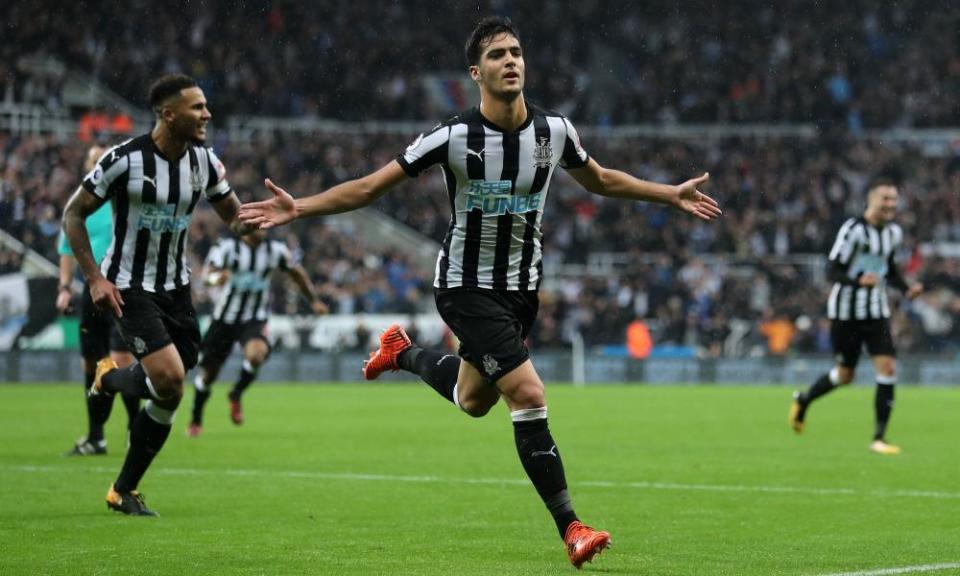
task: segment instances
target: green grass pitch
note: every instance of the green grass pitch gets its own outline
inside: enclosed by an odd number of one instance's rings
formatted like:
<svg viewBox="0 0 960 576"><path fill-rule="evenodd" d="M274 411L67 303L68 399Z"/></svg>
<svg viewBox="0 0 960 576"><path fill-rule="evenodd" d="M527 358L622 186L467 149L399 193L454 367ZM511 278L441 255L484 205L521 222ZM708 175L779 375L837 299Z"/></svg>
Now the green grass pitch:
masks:
<svg viewBox="0 0 960 576"><path fill-rule="evenodd" d="M573 574L551 520L518 463L507 409L501 404L483 419L470 419L420 384L340 385L254 385L245 397L246 425L237 428L228 421L225 382L218 385L209 403L205 433L196 440L184 436L192 390L188 391L168 443L140 487L159 519L124 517L106 509L103 498L123 459L125 413L118 402L108 428L109 455L68 459L61 455L86 428L80 383L69 385L0 385L0 574L161 574L536 575ZM585 522L612 532L613 547L584 569L585 573L664 575L774 575L881 574L884 569L916 567L899 573L960 574L960 454L957 389L900 388L889 437L905 449L897 458L867 452L872 426L872 389L866 385L839 391L811 408L806 435L796 437L785 424L790 390L779 387L686 387L602 386L582 388L547 385L551 429L560 448L576 510Z"/></svg>

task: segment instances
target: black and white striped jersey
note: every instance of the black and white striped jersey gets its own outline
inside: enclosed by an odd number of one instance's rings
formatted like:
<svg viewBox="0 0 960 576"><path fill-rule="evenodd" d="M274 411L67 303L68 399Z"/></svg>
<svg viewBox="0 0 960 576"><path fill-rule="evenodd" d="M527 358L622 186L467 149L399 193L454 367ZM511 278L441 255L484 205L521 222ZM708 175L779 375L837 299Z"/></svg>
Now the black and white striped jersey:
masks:
<svg viewBox="0 0 960 576"><path fill-rule="evenodd" d="M288 270L291 265L291 251L284 242L266 239L253 248L241 240L234 238L225 238L218 242L210 251L206 259L206 265L210 267L230 271L230 278L221 291L214 310L213 319L229 324L241 323L253 320L267 320L270 282L270 277L275 270Z"/></svg>
<svg viewBox="0 0 960 576"><path fill-rule="evenodd" d="M901 275L896 260L896 253L903 239L902 227L894 223L889 223L879 228L870 224L862 217L849 218L841 227L829 255L831 267L831 278L834 282L828 301L828 317L833 320L868 320L890 318L890 308L887 295L887 284L905 291L906 284ZM866 273L876 274L880 280L874 287L859 286L859 278Z"/></svg>
<svg viewBox="0 0 960 576"><path fill-rule="evenodd" d="M438 288L467 287L513 290L537 290L542 279L542 241L541 222L550 180L557 166L569 169L584 166L589 159L573 126L564 116L528 104L526 121L514 132L505 132L482 116L478 107L468 110L439 125L429 133L421 134L397 160L408 175L414 178L432 165L439 165L443 172L451 209L451 220L437 261L434 287Z"/></svg>
<svg viewBox="0 0 960 576"><path fill-rule="evenodd" d="M181 158L171 161L163 156L148 133L126 141L108 150L83 180L82 187L100 198L112 201L114 210L114 238L101 264L101 272L120 289L139 288L151 292L172 290L189 284L190 271L186 257L186 242L193 211L202 194L213 203L231 194L231 189L225 178L225 168L210 148L191 145Z"/></svg>

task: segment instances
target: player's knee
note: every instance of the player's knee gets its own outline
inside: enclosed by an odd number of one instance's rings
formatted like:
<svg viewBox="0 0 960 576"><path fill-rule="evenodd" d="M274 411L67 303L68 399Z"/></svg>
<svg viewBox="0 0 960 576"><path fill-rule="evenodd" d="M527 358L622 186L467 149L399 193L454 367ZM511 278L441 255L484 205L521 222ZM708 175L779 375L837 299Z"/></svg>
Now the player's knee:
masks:
<svg viewBox="0 0 960 576"><path fill-rule="evenodd" d="M877 374L888 378L892 378L896 376L896 364L894 360L881 361L877 367Z"/></svg>
<svg viewBox="0 0 960 576"><path fill-rule="evenodd" d="M264 362L269 353L269 346L267 342L261 339L257 338L249 341L244 347L244 358L249 362L255 366L258 366Z"/></svg>
<svg viewBox="0 0 960 576"><path fill-rule="evenodd" d="M855 373L853 369L845 367L839 367L834 369L834 371L831 375L831 380L838 385L848 385L853 381Z"/></svg>
<svg viewBox="0 0 960 576"><path fill-rule="evenodd" d="M523 386L514 392L511 398L513 405L519 408L524 409L540 408L546 405L543 386L532 382L530 385Z"/></svg>
<svg viewBox="0 0 960 576"><path fill-rule="evenodd" d="M181 366L167 366L160 370L155 370L149 376L152 384L158 395L163 399L172 398L176 396L182 396L183 384L185 373Z"/></svg>
<svg viewBox="0 0 960 576"><path fill-rule="evenodd" d="M472 417L479 418L484 416L489 413L492 408L496 403L496 399L491 400L480 398L460 398L459 405L463 411Z"/></svg>

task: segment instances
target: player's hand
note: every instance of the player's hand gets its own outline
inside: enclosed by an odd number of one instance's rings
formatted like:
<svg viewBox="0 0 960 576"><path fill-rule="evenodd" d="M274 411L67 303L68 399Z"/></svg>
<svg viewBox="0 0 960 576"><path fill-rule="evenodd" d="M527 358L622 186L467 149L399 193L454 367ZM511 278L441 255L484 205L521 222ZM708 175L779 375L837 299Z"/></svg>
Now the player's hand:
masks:
<svg viewBox="0 0 960 576"><path fill-rule="evenodd" d="M64 288L59 289L61 290L57 290L57 312L65 315L69 309L70 311L70 302L73 298L73 294L74 293Z"/></svg>
<svg viewBox="0 0 960 576"><path fill-rule="evenodd" d="M62 314L67 312L70 307L72 296L72 292L68 289L62 288L58 290L58 294L56 300L56 309Z"/></svg>
<svg viewBox="0 0 960 576"><path fill-rule="evenodd" d="M709 178L709 174L705 173L697 178L691 179L677 186L677 191L676 206L681 210L707 221L712 220L721 215L722 213L716 200L700 192L697 187L707 182Z"/></svg>
<svg viewBox="0 0 960 576"><path fill-rule="evenodd" d="M325 315L329 313L329 307L321 300L317 299L312 302L311 307L314 314L319 315Z"/></svg>
<svg viewBox="0 0 960 576"><path fill-rule="evenodd" d="M93 303L101 310L107 312L111 312L118 318L122 318L122 307L124 304L119 289L111 282L102 276L90 282L89 287Z"/></svg>
<svg viewBox="0 0 960 576"><path fill-rule="evenodd" d="M296 217L296 209L293 197L283 189L277 186L268 178L264 182L267 189L273 194L273 198L263 201L241 204L238 216L244 223L266 229L288 223Z"/></svg>
<svg viewBox="0 0 960 576"><path fill-rule="evenodd" d="M873 287L877 285L879 278L876 273L868 272L860 276L859 281L859 286L869 287Z"/></svg>
<svg viewBox="0 0 960 576"><path fill-rule="evenodd" d="M910 285L908 289L905 293L905 297L908 299L914 299L922 293L924 289L923 285L919 283L915 283L917 284Z"/></svg>

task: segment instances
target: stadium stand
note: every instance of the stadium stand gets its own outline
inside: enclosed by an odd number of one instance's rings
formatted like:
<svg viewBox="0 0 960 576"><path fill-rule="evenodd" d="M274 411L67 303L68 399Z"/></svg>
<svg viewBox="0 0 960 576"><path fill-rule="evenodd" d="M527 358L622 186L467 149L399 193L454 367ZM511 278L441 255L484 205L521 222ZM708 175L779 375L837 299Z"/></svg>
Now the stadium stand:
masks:
<svg viewBox="0 0 960 576"><path fill-rule="evenodd" d="M919 10L920 0L908 0L882 8L862 3L826 6L791 0L769 2L756 14L752 3L649 3L642 17L617 3L581 3L566 11L554 5L453 0L453 9L435 13L426 2L403 6L387 0L360 3L322 2L306 12L293 3L140 2L137 8L158 24L142 33L96 34L125 17L106 4L61 5L43 1L0 6L1 19L20 22L0 44L0 103L79 121L85 135L111 142L133 129L128 109L113 115L73 105L68 75L79 72L137 106L148 79L163 71L185 71L198 79L213 103L214 125L221 128L240 118L363 121L374 125L359 131L275 130L232 141L227 130L216 131L213 143L231 170L230 181L244 194L261 194L260 178L267 174L299 194L316 191L390 161L417 133L411 130L377 130L376 121L416 121L422 128L468 103L461 55L454 50L477 13L506 12L521 24L525 44L532 45L531 68L545 74L529 78L529 96L570 115L581 128L586 149L598 159L651 180L674 181L706 169L712 175L710 190L724 202L725 218L708 226L654 206L613 204L583 192L563 174L553 184L545 226L548 279L534 339L540 346L568 346L577 334L589 345L622 343L627 322L638 316L647 320L656 343L692 347L707 357L770 353L762 326L773 318L789 317L797 329L789 349L822 353L828 346L823 319L823 256L841 220L861 210L864 184L877 173L891 171L903 182L901 223L911 244L904 256L908 273L918 275L934 290L899 309L895 320L907 351L956 351L960 342L960 322L948 322L960 308L956 246L960 241L960 157L954 142L891 141L873 130L960 125L960 110L948 95L959 92L958 11ZM432 274L405 252L372 247L347 229L316 221L284 232L336 313L409 313L428 308ZM0 228L52 261L62 204L76 183L84 145L63 132L2 129L0 135ZM443 238L449 210L441 179L434 173L383 197L374 208L436 242ZM195 268L221 230L210 212L200 212L190 240ZM677 136L670 126L759 126L752 135ZM615 129L629 123L667 127L667 133L626 136ZM276 311L294 313L304 305L277 287ZM7 268L16 267L19 256L5 248L0 259ZM205 294L197 290L198 307L209 306Z"/></svg>

